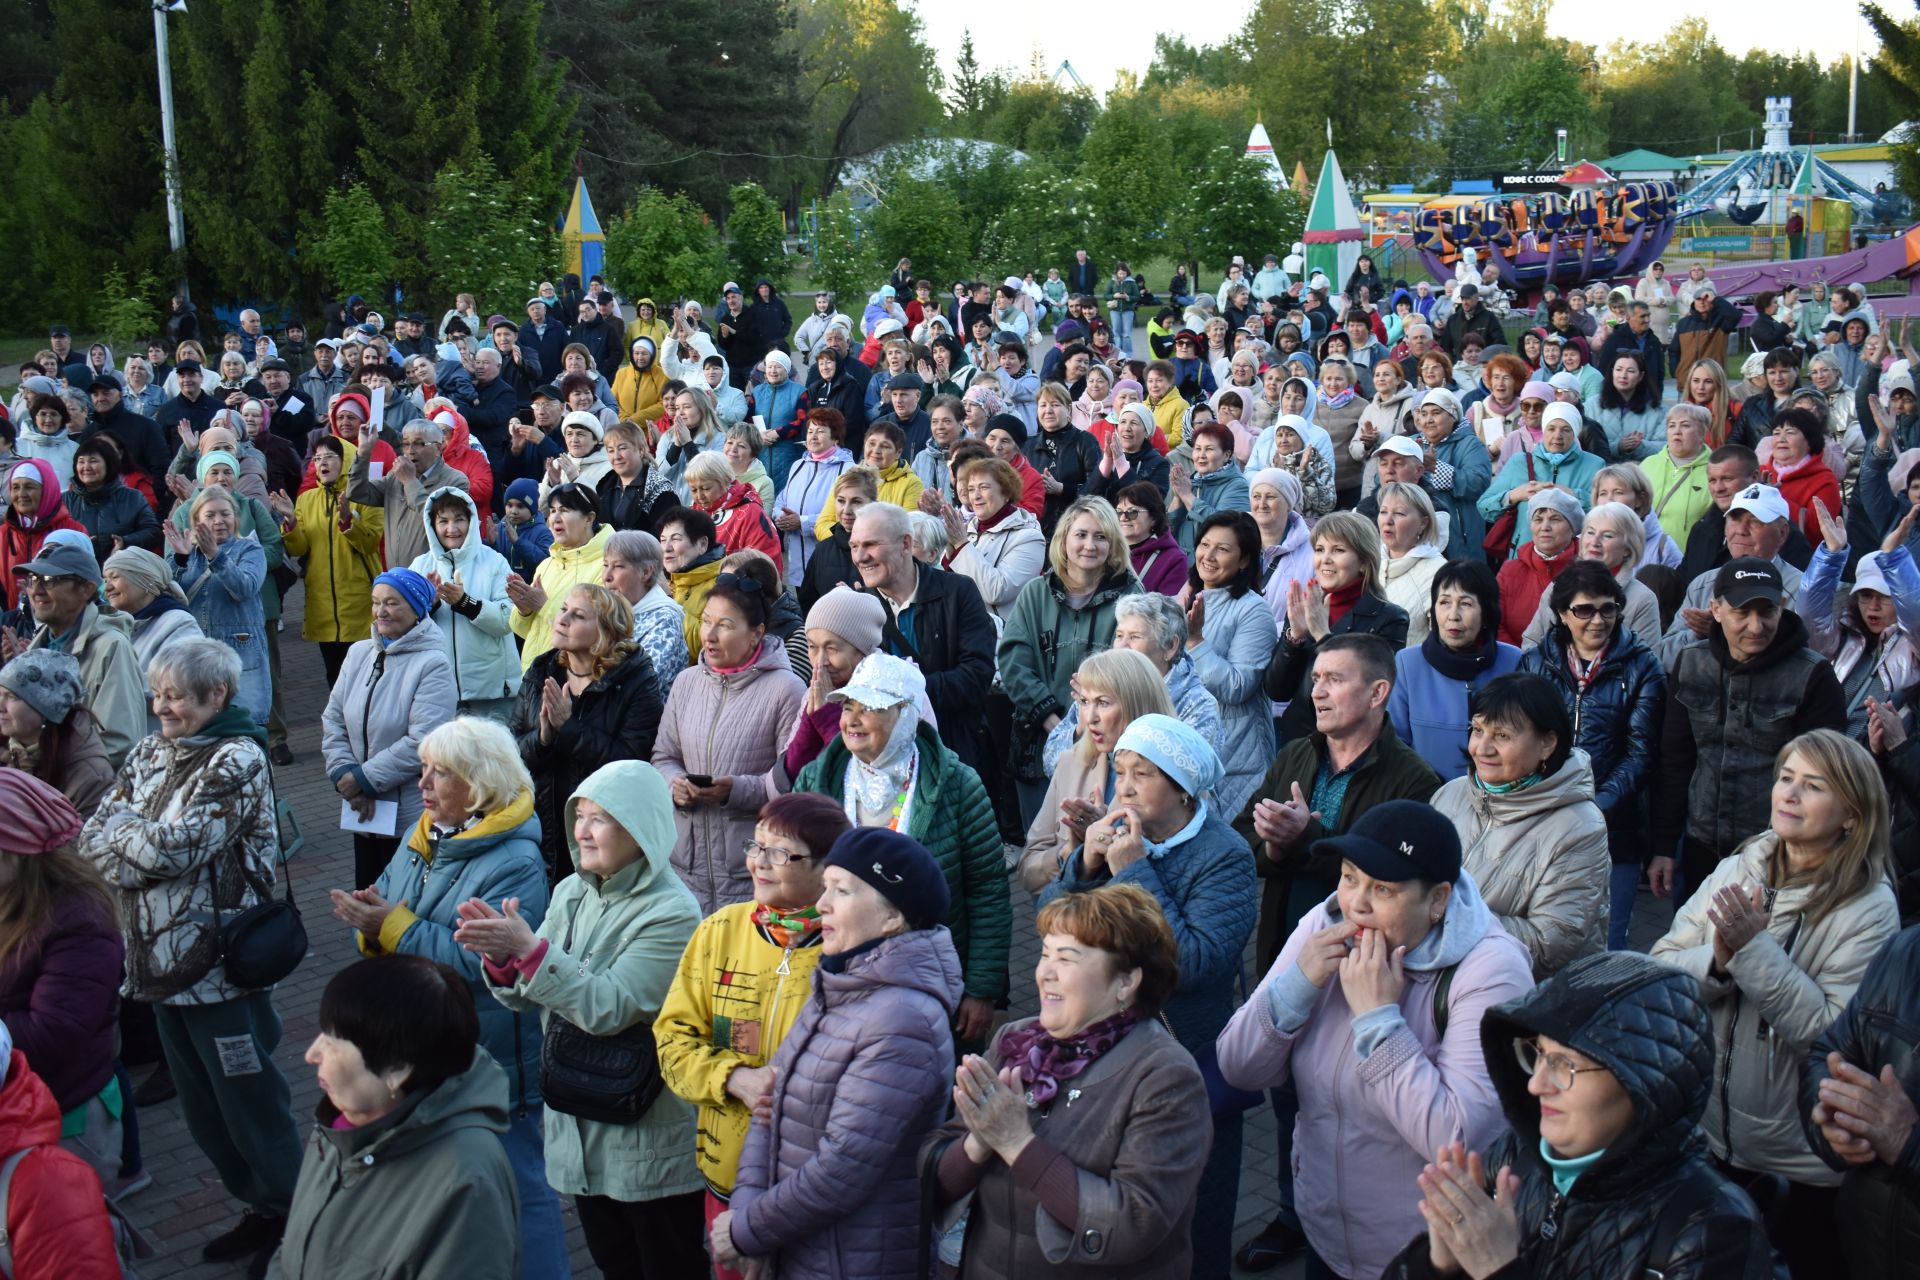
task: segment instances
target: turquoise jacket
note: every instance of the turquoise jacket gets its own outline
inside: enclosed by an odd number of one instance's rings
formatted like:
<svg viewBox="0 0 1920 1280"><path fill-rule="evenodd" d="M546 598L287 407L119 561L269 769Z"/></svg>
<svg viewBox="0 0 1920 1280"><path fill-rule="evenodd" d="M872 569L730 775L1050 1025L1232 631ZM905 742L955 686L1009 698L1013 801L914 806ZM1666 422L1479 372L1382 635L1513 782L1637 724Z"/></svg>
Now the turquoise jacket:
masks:
<svg viewBox="0 0 1920 1280"><path fill-rule="evenodd" d="M1479 513L1490 526L1506 506L1506 495L1513 489L1534 480L1548 482L1573 492L1583 510L1590 509L1594 476L1607 464L1602 459L1575 446L1567 460L1556 464L1549 458L1543 444L1535 444L1527 455L1515 454L1504 463L1477 502ZM1512 546L1513 552L1531 540L1530 502L1522 502L1518 508ZM1531 478L1528 469L1529 456L1532 464Z"/></svg>

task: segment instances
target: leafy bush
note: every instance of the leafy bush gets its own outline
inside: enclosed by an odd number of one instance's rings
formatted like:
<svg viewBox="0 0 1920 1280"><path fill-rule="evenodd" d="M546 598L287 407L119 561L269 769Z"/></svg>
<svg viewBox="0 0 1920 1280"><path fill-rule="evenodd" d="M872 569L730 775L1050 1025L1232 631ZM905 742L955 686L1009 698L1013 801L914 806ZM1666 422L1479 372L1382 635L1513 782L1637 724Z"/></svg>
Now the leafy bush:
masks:
<svg viewBox="0 0 1920 1280"><path fill-rule="evenodd" d="M132 346L158 334L161 329L160 309L156 301L163 289L151 271L144 271L132 283L118 266L106 271L98 289L94 307L96 323L109 342L117 346Z"/></svg>
<svg viewBox="0 0 1920 1280"><path fill-rule="evenodd" d="M868 241L864 238L848 197L842 192L837 192L819 207L816 232L812 246L812 274L815 287L828 290L835 295L840 309L854 315L862 304L869 283L877 274Z"/></svg>
<svg viewBox="0 0 1920 1280"><path fill-rule="evenodd" d="M1066 268L1076 248L1082 247L1095 209L1084 182L1045 165L1031 164L1018 167L1007 196L982 229L979 258L987 275L999 277L1031 270L1043 277L1047 267Z"/></svg>
<svg viewBox="0 0 1920 1280"><path fill-rule="evenodd" d="M687 196L642 187L630 209L605 228L605 265L610 282L629 297L653 297L663 314L672 301L689 297L704 300L714 296L725 277L727 256L719 234L705 214Z"/></svg>
<svg viewBox="0 0 1920 1280"><path fill-rule="evenodd" d="M1275 188L1269 168L1224 145L1209 152L1168 223L1167 240L1181 258L1222 265L1241 253L1249 263L1258 263L1266 252L1285 254L1304 229L1304 210L1291 188Z"/></svg>
<svg viewBox="0 0 1920 1280"><path fill-rule="evenodd" d="M753 283L762 278L770 279L776 290L784 289L788 272L784 246L785 222L779 207L757 183L745 182L732 187L730 193L730 211L726 227L734 276L751 292Z"/></svg>
<svg viewBox="0 0 1920 1280"><path fill-rule="evenodd" d="M365 182L355 181L345 188L328 191L320 214L318 236L309 248L329 285L340 294L358 293L372 299L384 298L397 271L397 250L387 217Z"/></svg>
<svg viewBox="0 0 1920 1280"><path fill-rule="evenodd" d="M936 182L904 176L895 181L868 219L874 257L878 263L892 264L902 257L911 258L915 275L942 283L970 277L975 267L971 255L971 235L965 219L952 197Z"/></svg>
<svg viewBox="0 0 1920 1280"><path fill-rule="evenodd" d="M559 258L558 238L546 216L497 171L491 159L483 153L469 164L449 166L435 178L430 210L422 230L431 293L449 298L462 290L476 295L483 315L489 310L515 316L541 280L551 275Z"/></svg>

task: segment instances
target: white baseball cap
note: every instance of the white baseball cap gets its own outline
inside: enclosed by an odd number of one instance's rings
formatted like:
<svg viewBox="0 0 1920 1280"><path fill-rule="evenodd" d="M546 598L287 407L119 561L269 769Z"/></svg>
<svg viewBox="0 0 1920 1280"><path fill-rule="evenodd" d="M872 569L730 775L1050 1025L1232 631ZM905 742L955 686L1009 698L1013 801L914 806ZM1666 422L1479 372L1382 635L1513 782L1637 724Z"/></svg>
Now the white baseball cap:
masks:
<svg viewBox="0 0 1920 1280"><path fill-rule="evenodd" d="M1394 435L1383 439L1375 449L1375 456L1389 452L1416 460L1424 459L1424 449L1410 437L1402 435Z"/></svg>
<svg viewBox="0 0 1920 1280"><path fill-rule="evenodd" d="M1778 489L1767 485L1755 483L1741 490L1730 503L1729 510L1743 510L1766 524L1790 519L1790 509Z"/></svg>

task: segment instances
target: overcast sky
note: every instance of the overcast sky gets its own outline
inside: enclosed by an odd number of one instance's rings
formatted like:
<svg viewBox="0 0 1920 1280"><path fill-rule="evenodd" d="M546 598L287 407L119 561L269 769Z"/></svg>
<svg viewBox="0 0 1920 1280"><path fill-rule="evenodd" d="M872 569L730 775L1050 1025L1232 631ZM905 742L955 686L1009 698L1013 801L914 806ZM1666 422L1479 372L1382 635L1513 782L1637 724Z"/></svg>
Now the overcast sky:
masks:
<svg viewBox="0 0 1920 1280"><path fill-rule="evenodd" d="M1105 95L1123 67L1143 74L1151 61L1155 33L1170 26L1169 16L1177 13L1179 31L1191 44L1218 43L1239 30L1252 6L1244 0L1207 0L1203 3L1170 5L1164 0L1108 0L1085 6L1018 0L972 0L968 3L925 3L919 9L925 31L945 70L950 72L965 30L970 28L982 67L1024 72L1037 48L1050 75L1066 59L1097 94ZM1737 56L1756 46L1815 52L1824 63L1853 52L1857 24L1863 57L1878 47L1850 0L1753 0L1614 0L1602 3L1557 3L1548 28L1565 37L1602 47L1625 31L1649 37L1666 30L1683 16L1704 16L1722 44ZM1884 7L1898 15L1904 5L1895 0ZM1815 20L1815 12L1830 4L1825 20Z"/></svg>

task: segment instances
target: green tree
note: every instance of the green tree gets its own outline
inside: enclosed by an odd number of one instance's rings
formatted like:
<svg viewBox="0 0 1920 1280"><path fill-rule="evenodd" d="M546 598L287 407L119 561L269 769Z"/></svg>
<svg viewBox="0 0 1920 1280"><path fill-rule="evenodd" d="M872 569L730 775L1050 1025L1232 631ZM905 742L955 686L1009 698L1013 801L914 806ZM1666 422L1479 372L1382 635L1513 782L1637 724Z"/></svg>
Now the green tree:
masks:
<svg viewBox="0 0 1920 1280"><path fill-rule="evenodd" d="M843 309L856 305L864 295L867 283L877 275L869 245L865 240L850 201L844 192L837 192L818 206L816 234L812 245L812 279L815 287L827 289L839 299Z"/></svg>
<svg viewBox="0 0 1920 1280"><path fill-rule="evenodd" d="M156 300L161 295L161 287L151 272L141 272L137 280L131 280L125 271L116 267L109 269L100 283L93 324L113 344L131 346L161 332L161 315Z"/></svg>
<svg viewBox="0 0 1920 1280"><path fill-rule="evenodd" d="M773 157L799 150L805 121L796 95L800 56L792 40L793 14L784 0L731 0L726 4L636 4L628 0L567 0L547 5L543 20L553 54L566 62L566 92L578 106L586 174L608 209L625 206L640 182L683 191L714 217L724 213L729 186L744 181L774 184L781 165Z"/></svg>
<svg viewBox="0 0 1920 1280"><path fill-rule="evenodd" d="M1063 89L1050 79L1024 79L1009 86L997 108L980 123L979 136L1034 156L1070 161L1084 141L1101 109L1090 92L1083 89Z"/></svg>
<svg viewBox="0 0 1920 1280"><path fill-rule="evenodd" d="M1860 9L1881 43L1881 48L1870 64L1869 88L1878 90L1894 107L1899 119L1910 120L1920 115L1920 22L1910 17L1903 23L1897 22L1876 4L1864 3ZM1920 137L1911 128L1895 151L1895 164L1901 190L1913 199L1920 199Z"/></svg>
<svg viewBox="0 0 1920 1280"><path fill-rule="evenodd" d="M982 230L977 258L991 277L1064 265L1071 261L1093 221L1094 201L1085 180L1044 163L1031 163L1010 169L1006 200L988 218Z"/></svg>
<svg viewBox="0 0 1920 1280"><path fill-rule="evenodd" d="M985 108L986 80L979 67L970 28L965 28L954 71L952 91L949 101L950 116L967 137L978 129Z"/></svg>
<svg viewBox="0 0 1920 1280"><path fill-rule="evenodd" d="M1140 96L1123 97L1115 92L1083 144L1078 172L1089 198L1093 215L1085 228L1092 256L1105 265L1123 259L1139 267L1158 250L1169 205L1184 176L1185 168L1177 165L1160 137L1151 102Z"/></svg>
<svg viewBox="0 0 1920 1280"><path fill-rule="evenodd" d="M758 184L749 182L735 185L729 193L730 212L725 226L734 276L749 283L764 277L771 280L777 290L784 289L788 272L785 250L785 222L780 209Z"/></svg>
<svg viewBox="0 0 1920 1280"><path fill-rule="evenodd" d="M832 191L847 160L916 135L941 119L939 92L941 81L934 52L925 44L917 15L894 0L796 0L792 46L800 51L800 111L806 123L805 151L814 158L796 171L796 185L824 194Z"/></svg>
<svg viewBox="0 0 1920 1280"><path fill-rule="evenodd" d="M931 280L952 280L970 275L971 230L957 213L952 199L939 183L925 179L902 176L886 191L884 201L870 212L868 225L872 256L876 262L895 262L901 257L911 257L917 273Z"/></svg>
<svg viewBox="0 0 1920 1280"><path fill-rule="evenodd" d="M1212 264L1227 264L1236 253L1255 263L1267 252L1284 254L1304 229L1304 210L1290 187L1277 187L1267 166L1229 147L1222 147L1207 155L1170 221L1166 240L1179 258Z"/></svg>
<svg viewBox="0 0 1920 1280"><path fill-rule="evenodd" d="M1686 17L1653 43L1615 42L1603 53L1599 68L1601 92L1608 108L1609 150L1618 153L1638 146L1678 155L1714 150L1722 144L1745 147L1748 130L1760 123L1741 103L1736 85L1734 60L1713 36L1704 19Z"/></svg>
<svg viewBox="0 0 1920 1280"><path fill-rule="evenodd" d="M669 300L688 297L709 298L725 277L727 257L719 232L688 196L643 186L628 211L605 227L605 263L610 282L625 294L659 299L663 312Z"/></svg>
<svg viewBox="0 0 1920 1280"><path fill-rule="evenodd" d="M309 255L323 273L328 288L341 295L358 293L370 298L385 298L396 273L397 257L392 233L384 214L365 183L356 180L344 189L327 192L315 234L308 236Z"/></svg>
<svg viewBox="0 0 1920 1280"><path fill-rule="evenodd" d="M488 156L481 154L474 161L445 168L433 182L428 215L422 229L428 281L433 292L446 298L461 290L474 292L484 307L513 315L542 279L552 274L560 256L557 236L544 212L512 180L496 170Z"/></svg>

